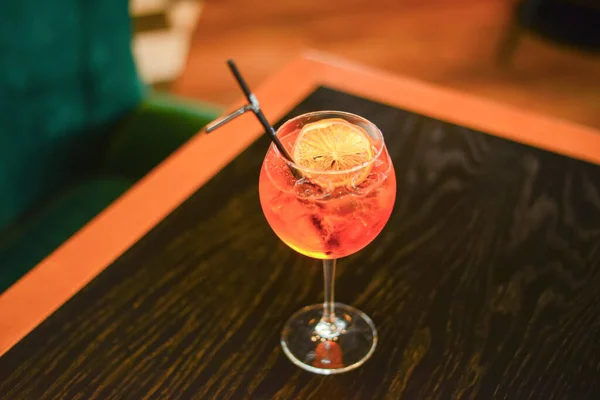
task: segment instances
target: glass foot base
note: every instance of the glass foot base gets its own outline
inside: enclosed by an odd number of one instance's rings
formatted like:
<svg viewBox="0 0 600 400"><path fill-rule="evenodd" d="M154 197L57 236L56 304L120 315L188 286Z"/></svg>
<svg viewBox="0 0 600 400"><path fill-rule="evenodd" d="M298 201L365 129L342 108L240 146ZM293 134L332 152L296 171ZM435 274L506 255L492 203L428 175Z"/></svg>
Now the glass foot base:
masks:
<svg viewBox="0 0 600 400"><path fill-rule="evenodd" d="M295 313L285 324L282 331L281 344L284 352L294 364L310 372L326 375L342 373L355 369L364 363L374 352L377 342L377 332L371 319L363 312L350 306L335 302L335 320L333 324L326 324L320 321L323 311L323 305L319 304L306 307Z"/></svg>

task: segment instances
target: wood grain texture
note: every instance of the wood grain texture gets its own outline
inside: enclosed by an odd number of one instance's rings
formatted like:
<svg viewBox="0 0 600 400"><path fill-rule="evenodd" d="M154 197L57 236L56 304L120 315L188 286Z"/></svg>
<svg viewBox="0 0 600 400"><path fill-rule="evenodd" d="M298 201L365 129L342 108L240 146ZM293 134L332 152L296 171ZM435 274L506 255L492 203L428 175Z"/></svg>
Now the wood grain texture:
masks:
<svg viewBox="0 0 600 400"><path fill-rule="evenodd" d="M259 140L42 324L0 359L0 399L84 399L150 398L347 399L475 399L594 399L600 392L600 167L326 89L319 89L285 118L307 111L332 108L359 113L377 124L383 131L398 177L398 194L395 210L385 230L368 248L339 262L336 287L338 300L360 307L373 318L381 337L374 357L358 370L338 376L320 378L294 367L279 349L279 329L296 309L321 300L322 282L318 264L293 252L278 240L263 218L257 194L258 171L267 147L266 139Z"/></svg>

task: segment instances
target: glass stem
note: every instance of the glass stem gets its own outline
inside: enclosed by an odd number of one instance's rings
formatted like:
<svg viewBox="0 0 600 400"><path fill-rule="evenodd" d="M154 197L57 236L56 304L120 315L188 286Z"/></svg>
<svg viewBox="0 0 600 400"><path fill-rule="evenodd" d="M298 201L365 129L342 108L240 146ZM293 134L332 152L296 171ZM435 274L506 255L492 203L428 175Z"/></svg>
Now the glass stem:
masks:
<svg viewBox="0 0 600 400"><path fill-rule="evenodd" d="M329 324L335 324L334 299L334 291L336 259L332 260L323 260L324 284L324 294L323 313L321 321L325 322Z"/></svg>
<svg viewBox="0 0 600 400"><path fill-rule="evenodd" d="M324 260L323 264L324 268L324 292L323 313L320 321L316 324L314 334L322 340L335 340L345 328L345 323L336 317L334 303L334 284L336 260Z"/></svg>

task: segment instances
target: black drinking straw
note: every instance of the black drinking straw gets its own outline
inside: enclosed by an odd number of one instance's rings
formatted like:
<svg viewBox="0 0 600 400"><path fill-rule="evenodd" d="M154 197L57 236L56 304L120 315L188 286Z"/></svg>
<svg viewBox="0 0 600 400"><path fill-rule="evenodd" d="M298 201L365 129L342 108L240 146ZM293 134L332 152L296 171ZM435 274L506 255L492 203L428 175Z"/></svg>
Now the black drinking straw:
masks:
<svg viewBox="0 0 600 400"><path fill-rule="evenodd" d="M277 136L275 130L265 117L261 109L258 101L255 95L250 90L247 84L241 75L234 61L230 59L226 62L228 66L249 102L250 103L240 108L228 115L208 125L204 130L209 133L233 119L242 114L248 111L253 111L269 137L278 149L281 154L291 163L294 163L293 159L287 150L283 145ZM291 165L289 166L292 173L296 178L301 178L303 174Z"/></svg>

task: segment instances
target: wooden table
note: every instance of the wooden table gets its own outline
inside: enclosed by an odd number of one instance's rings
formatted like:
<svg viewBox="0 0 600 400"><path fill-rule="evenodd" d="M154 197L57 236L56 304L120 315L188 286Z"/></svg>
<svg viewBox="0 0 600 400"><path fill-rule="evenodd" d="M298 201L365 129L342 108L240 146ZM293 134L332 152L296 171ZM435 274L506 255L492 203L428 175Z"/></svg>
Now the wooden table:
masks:
<svg viewBox="0 0 600 400"><path fill-rule="evenodd" d="M359 307L373 318L381 338L373 358L356 371L326 378L302 371L290 363L279 348L279 330L286 319L298 308L321 300L322 284L318 263L293 252L277 239L262 216L257 196L257 175L268 144L253 116L244 116L212 135L198 135L0 297L0 399L82 398L86 399L137 398L366 399L483 398L590 399L600 395L600 167L600 135L590 129L527 113L313 53L299 58L255 90L269 119L276 122L309 110L340 109L361 114L381 127L397 172L398 194L394 213L383 233L366 249L339 262L336 299Z"/></svg>

